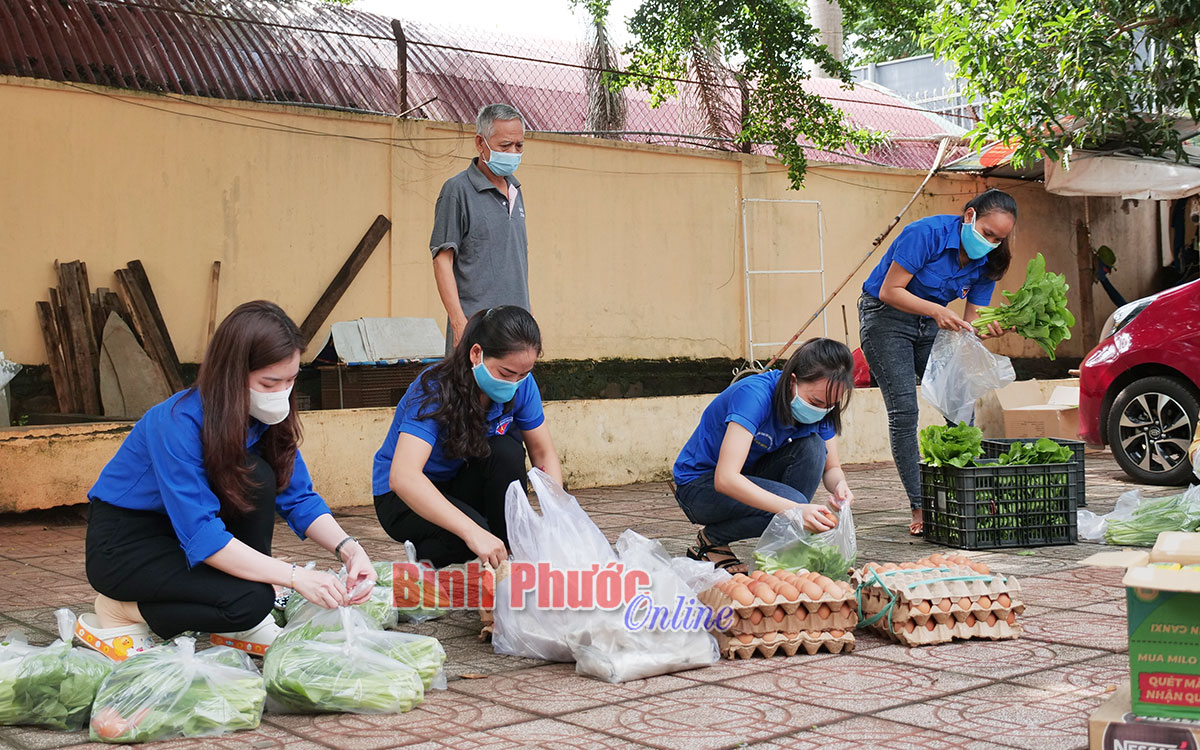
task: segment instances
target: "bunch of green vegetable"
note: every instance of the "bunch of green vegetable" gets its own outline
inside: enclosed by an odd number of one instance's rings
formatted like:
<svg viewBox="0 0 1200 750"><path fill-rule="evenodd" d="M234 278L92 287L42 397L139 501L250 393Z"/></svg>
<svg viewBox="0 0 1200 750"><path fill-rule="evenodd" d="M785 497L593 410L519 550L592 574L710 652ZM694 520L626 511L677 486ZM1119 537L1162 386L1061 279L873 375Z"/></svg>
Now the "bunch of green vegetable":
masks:
<svg viewBox="0 0 1200 750"><path fill-rule="evenodd" d="M72 648L70 644L60 640L24 659L13 683L14 703L25 716L21 722L66 731L78 730L86 725L99 686L113 668L112 662L102 654L80 648Z"/></svg>
<svg viewBox="0 0 1200 750"><path fill-rule="evenodd" d="M931 425L922 430L919 437L920 451L923 459L930 467L953 466L960 468L973 465L976 459L982 455L982 431L978 428L960 422L957 426Z"/></svg>
<svg viewBox="0 0 1200 750"><path fill-rule="evenodd" d="M1040 438L1035 442L1027 442L1019 441L1013 442L1007 452L998 456L996 462L1000 465L1029 465L1059 463L1069 463L1073 458L1073 452L1070 446L1062 445L1048 438Z"/></svg>
<svg viewBox="0 0 1200 750"><path fill-rule="evenodd" d="M1045 258L1039 253L1027 265L1025 281L1016 292L1002 292L1009 301L1002 306L980 308L973 325L982 332L987 330L988 325L994 322L1007 329L1015 329L1018 334L1036 342L1046 351L1050 359L1054 359L1057 345L1062 341L1070 338L1070 329L1075 323L1075 318L1067 307L1067 294L1068 286L1064 275L1046 271Z"/></svg>
<svg viewBox="0 0 1200 750"><path fill-rule="evenodd" d="M1194 532L1200 529L1200 507L1186 494L1159 498L1143 499L1128 520L1108 520L1105 538L1107 544L1137 546L1153 546L1160 532L1171 531Z"/></svg>
<svg viewBox="0 0 1200 750"><path fill-rule="evenodd" d="M391 586L376 585L372 589L371 598L360 604L354 605L353 609L360 611L379 627L393 627L397 622L398 612L393 606L393 592ZM297 592L293 592L288 598L284 611L285 622L289 624L309 619L319 612L328 610L310 602Z"/></svg>
<svg viewBox="0 0 1200 750"><path fill-rule="evenodd" d="M90 725L91 740L119 743L152 741L175 737L199 737L223 735L241 729L253 729L259 725L266 696L263 680L246 654L229 648L217 647L195 654L193 638L180 637L172 644L136 654L117 665L103 682L95 699Z"/></svg>
<svg viewBox="0 0 1200 750"><path fill-rule="evenodd" d="M264 674L267 690L274 702L286 712L340 712L376 714L405 712L420 704L424 696L422 677L416 670L359 642L352 635L340 643L331 643L320 640L307 640L271 645L264 660Z"/></svg>
<svg viewBox="0 0 1200 750"><path fill-rule="evenodd" d="M848 558L844 556L839 548L834 545L823 542L814 537L805 542L799 542L788 548L766 553L756 550L753 556L755 569L770 573L779 570L796 571L802 569L821 574L834 580L848 580L850 570L854 567L856 556Z"/></svg>

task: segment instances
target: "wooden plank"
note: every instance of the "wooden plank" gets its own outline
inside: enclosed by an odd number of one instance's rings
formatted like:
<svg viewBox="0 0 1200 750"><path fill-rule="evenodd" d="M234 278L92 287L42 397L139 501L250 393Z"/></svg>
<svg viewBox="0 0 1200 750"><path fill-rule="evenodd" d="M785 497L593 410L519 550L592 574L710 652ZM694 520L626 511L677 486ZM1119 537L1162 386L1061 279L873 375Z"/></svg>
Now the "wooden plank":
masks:
<svg viewBox="0 0 1200 750"><path fill-rule="evenodd" d="M67 413L74 411L71 389L71 385L66 373L66 367L56 324L52 308L49 302L37 301L36 308L39 322L46 348L48 362L55 389L55 394L60 412Z"/></svg>
<svg viewBox="0 0 1200 750"><path fill-rule="evenodd" d="M391 223L386 217L379 215L320 297L300 327L301 334L305 344L309 343L316 334L383 237L391 227Z"/></svg>
<svg viewBox="0 0 1200 750"><path fill-rule="evenodd" d="M115 312L132 330L133 326L130 313L118 294L107 288L101 288L97 291L101 296L101 305L104 319L107 321L108 316Z"/></svg>
<svg viewBox="0 0 1200 750"><path fill-rule="evenodd" d="M182 378L179 360L152 287L141 261L136 259L128 262L127 266L133 278L139 287L149 313L164 345L167 365L173 374L168 376L168 381L174 387L175 381L179 384L177 390L182 388Z"/></svg>
<svg viewBox="0 0 1200 750"><path fill-rule="evenodd" d="M221 262L219 260L213 262L210 278L208 324L206 341L211 339L215 331Z"/></svg>
<svg viewBox="0 0 1200 750"><path fill-rule="evenodd" d="M65 313L66 329L70 355L67 365L74 371L83 413L101 414L97 371L98 349L93 328L90 323L90 300L84 285L83 269L77 261L59 265L59 291Z"/></svg>
<svg viewBox="0 0 1200 750"><path fill-rule="evenodd" d="M80 413L82 409L82 400L75 370L71 363L71 350L66 321L66 313L61 301L61 296L57 288L49 288L49 302L51 319L55 329L60 355L62 359L66 384L66 393L70 403L70 407L66 413ZM58 265L56 261L55 268L56 275L58 272Z"/></svg>
<svg viewBox="0 0 1200 750"><path fill-rule="evenodd" d="M177 366L172 367L166 345L155 323L142 289L130 269L119 269L115 271L118 292L123 302L130 313L131 320L146 352L159 367L170 388L172 393L183 389L182 377Z"/></svg>

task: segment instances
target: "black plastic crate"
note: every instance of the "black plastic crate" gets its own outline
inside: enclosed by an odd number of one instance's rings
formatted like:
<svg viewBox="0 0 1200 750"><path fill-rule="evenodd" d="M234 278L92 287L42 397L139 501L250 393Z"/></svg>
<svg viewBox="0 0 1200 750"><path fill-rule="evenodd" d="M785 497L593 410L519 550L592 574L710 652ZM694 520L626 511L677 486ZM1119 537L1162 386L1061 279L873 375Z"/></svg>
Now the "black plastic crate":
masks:
<svg viewBox="0 0 1200 750"><path fill-rule="evenodd" d="M1085 480L1085 443L1082 441L1051 437L1049 439L1060 445L1068 446L1072 449L1073 457L1069 465L1071 473L1071 482L1075 488L1075 495L1077 499L1077 507L1086 507ZM998 458L1001 454L1007 453L1013 442L1034 442L1039 438L997 438L982 440L983 458Z"/></svg>
<svg viewBox="0 0 1200 750"><path fill-rule="evenodd" d="M988 459L981 459L978 466L962 468L950 466L936 467L920 464L924 537L927 541L966 550L1074 544L1077 540L1077 498L1069 464L999 466Z"/></svg>

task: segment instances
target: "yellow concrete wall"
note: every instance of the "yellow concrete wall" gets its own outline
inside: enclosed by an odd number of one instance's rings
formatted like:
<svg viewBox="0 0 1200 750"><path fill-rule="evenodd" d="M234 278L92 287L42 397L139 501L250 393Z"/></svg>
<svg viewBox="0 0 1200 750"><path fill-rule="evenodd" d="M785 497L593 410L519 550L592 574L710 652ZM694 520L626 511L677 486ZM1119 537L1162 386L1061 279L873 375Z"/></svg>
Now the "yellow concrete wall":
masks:
<svg viewBox="0 0 1200 750"><path fill-rule="evenodd" d="M93 287L113 285L112 271L134 258L143 259L181 359L195 363L203 354L211 261L223 261L218 314L249 298L272 298L301 320L377 213L389 216L394 226L316 338L319 347L331 322L366 316L426 316L445 321L432 279L428 247L434 202L443 181L464 167L472 151L471 130L455 125L244 103L145 95L0 76L0 254L0 349L17 362L40 365L46 359L33 305L54 283L53 260L85 260ZM743 252L743 199L804 200L808 204L745 204L746 234L754 268L797 269L819 266L816 204L820 204L827 290L841 282L920 183L922 172L814 165L803 191L789 191L782 166L765 157L531 134L521 172L529 218L532 305L544 332L547 358L664 357L742 357L747 351L747 328ZM1074 217L1082 214L1082 200L1049 196L1034 182L1010 186L1021 205L1013 270L1001 288L1019 285L1026 259L1039 249L1074 282ZM817 277L758 276L751 285L757 341L786 340L822 299ZM1155 242L1150 202L1129 217L1099 200L1090 205L1096 237L1135 259L1139 246ZM934 213L955 212L986 183L970 176L937 176L901 223ZM857 346L856 300L875 255L828 307L828 334ZM1146 261L1131 261L1120 266L1117 281L1131 298L1149 283ZM993 345L1007 354L1037 354L1037 349L1012 337ZM1074 341L1063 350L1082 355L1085 342ZM758 347L754 355L765 360L774 347ZM1112 308L1097 301L1100 320ZM819 320L806 335L826 330Z"/></svg>

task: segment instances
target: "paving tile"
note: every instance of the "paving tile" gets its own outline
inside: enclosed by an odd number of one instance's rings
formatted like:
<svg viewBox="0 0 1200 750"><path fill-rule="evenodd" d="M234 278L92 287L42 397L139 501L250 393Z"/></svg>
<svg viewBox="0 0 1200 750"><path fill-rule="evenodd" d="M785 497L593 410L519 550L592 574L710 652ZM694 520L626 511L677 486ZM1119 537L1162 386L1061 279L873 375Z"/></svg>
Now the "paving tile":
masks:
<svg viewBox="0 0 1200 750"><path fill-rule="evenodd" d="M620 738L597 731L551 719L540 719L532 721L509 725L484 732L475 732L454 737L404 746L410 750L478 750L520 748L526 749L565 750L616 750L620 748L645 747L626 738Z"/></svg>
<svg viewBox="0 0 1200 750"><path fill-rule="evenodd" d="M1076 693L1057 693L1051 690L1001 683L920 703L913 704L881 712L878 717L924 727L943 727L965 737L984 739L995 737L1013 747L1043 750L1076 749L1087 745L1087 715L1099 704L1099 700Z"/></svg>
<svg viewBox="0 0 1200 750"><path fill-rule="evenodd" d="M691 687L695 684L678 676L667 675L617 684L612 684L576 674L574 664L555 664L547 666L507 672L484 679L455 681L451 686L452 690L493 700L503 705L543 716L551 717L605 705Z"/></svg>
<svg viewBox="0 0 1200 750"><path fill-rule="evenodd" d="M1116 652L1128 651L1128 630L1125 618L1101 615L1083 615L1073 611L1053 610L1031 617L1021 618L1024 629L1024 638L1034 641L1043 641L1056 644L1071 644Z"/></svg>
<svg viewBox="0 0 1200 750"><path fill-rule="evenodd" d="M1042 642L1025 637L1011 640L997 641L976 640L960 641L917 648L871 650L861 654L866 658L878 659L905 664L916 670L946 670L968 675L976 675L993 679L1007 679L1039 670L1056 668L1105 655L1105 652L1067 644Z"/></svg>
<svg viewBox="0 0 1200 750"><path fill-rule="evenodd" d="M783 662L799 662L803 664L809 664L835 657L825 652L809 655L800 652L796 656L790 657L777 656L769 658L757 656L750 659L723 659L713 665L704 668L675 673L677 677L697 683L709 684L773 672L784 668Z"/></svg>
<svg viewBox="0 0 1200 750"><path fill-rule="evenodd" d="M1125 596L1125 588L1115 587L1106 581L1096 581L1080 582L1069 576L1072 571L1060 571L1022 579L1019 581L1021 588L1019 599L1029 605L1061 609L1074 609L1095 604L1123 600Z"/></svg>
<svg viewBox="0 0 1200 750"><path fill-rule="evenodd" d="M1127 601L1123 599L1113 600L1096 604L1077 608L1077 612L1110 616L1116 618L1125 619L1127 612Z"/></svg>
<svg viewBox="0 0 1200 750"><path fill-rule="evenodd" d="M419 707L405 714L387 715L331 714L315 716L294 716L268 714L265 720L273 726L305 739L335 746L344 750L379 750L434 740L446 741L450 738L531 720L533 715L491 703L483 699L450 691L431 691Z"/></svg>
<svg viewBox="0 0 1200 750"><path fill-rule="evenodd" d="M807 703L837 710L851 710L858 713L873 713L907 703L929 699L982 686L989 683L988 678L959 674L945 670L915 670L904 664L849 654L813 662L794 658L784 659L781 668L772 671L724 681L722 685L770 696L792 696Z"/></svg>
<svg viewBox="0 0 1200 750"><path fill-rule="evenodd" d="M1129 657L1125 654L1111 654L1084 662L1049 670L1040 671L1010 680L1017 684L1044 689L1059 693L1071 692L1094 696L1105 696L1129 681Z"/></svg>
<svg viewBox="0 0 1200 750"><path fill-rule="evenodd" d="M559 720L611 733L623 738L655 747L673 750L703 750L736 746L740 743L772 738L796 731L797 727L820 725L845 718L847 714L829 709L805 704L794 700L775 700L747 701L745 692L716 685L701 685L671 693L561 716Z"/></svg>
<svg viewBox="0 0 1200 750"><path fill-rule="evenodd" d="M856 716L838 722L804 730L793 735L750 745L746 750L833 750L837 748L871 750L984 750L1007 747L991 739L973 739L944 732L937 729L923 728L870 716Z"/></svg>
<svg viewBox="0 0 1200 750"><path fill-rule="evenodd" d="M109 746L102 743L90 743L87 731L64 732L28 727L0 727L0 742L3 746L34 750L57 750L68 747L95 750Z"/></svg>

